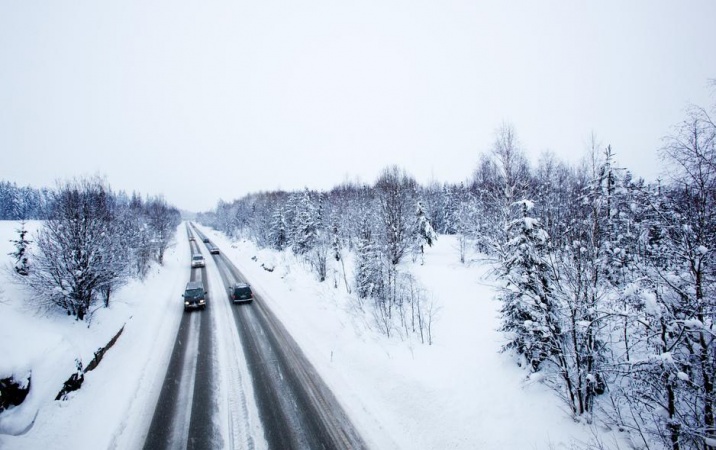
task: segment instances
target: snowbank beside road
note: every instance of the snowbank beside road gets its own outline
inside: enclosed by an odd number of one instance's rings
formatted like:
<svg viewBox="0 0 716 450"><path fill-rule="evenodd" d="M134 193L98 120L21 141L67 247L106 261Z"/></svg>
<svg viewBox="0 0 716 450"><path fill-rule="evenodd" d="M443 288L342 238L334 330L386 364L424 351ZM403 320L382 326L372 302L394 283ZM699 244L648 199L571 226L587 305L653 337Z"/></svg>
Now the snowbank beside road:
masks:
<svg viewBox="0 0 716 450"><path fill-rule="evenodd" d="M115 293L109 309L100 308L92 317L91 326L55 312L41 314L31 307L30 294L9 281L6 271L0 271L3 289L0 308L0 375L32 373L31 389L27 399L19 406L0 414L0 448L26 449L47 448L136 448L141 446L150 421L182 313L181 300L182 289L189 276L189 250L183 223L177 231L178 244L166 254L164 267L155 267L144 282L133 281ZM54 401L65 380L75 371L75 359L81 360L85 367L99 348L107 344L122 326L126 326L119 340L105 355L100 365L86 375L81 389L70 394L70 401ZM13 249L9 239L14 239L18 222L0 222L0 255L10 253ZM37 222L30 225L37 230Z"/></svg>
<svg viewBox="0 0 716 450"><path fill-rule="evenodd" d="M431 346L383 336L368 328L365 316L357 313L340 279L337 290L331 280L320 284L313 273L290 254L257 248L248 241L232 242L217 231L202 228L249 279L254 289L279 317L333 391L371 448L432 449L524 449L570 448L573 443L590 441L591 431L573 421L564 411L556 395L540 384L524 385L525 375L507 355L499 353L502 337L499 331L498 303L488 275L489 266L476 264L471 267L460 264L455 239L442 235L435 247L426 249L424 265L405 263L403 269L411 271L442 309L434 326L435 344ZM264 270L267 265L275 266L273 271Z"/></svg>

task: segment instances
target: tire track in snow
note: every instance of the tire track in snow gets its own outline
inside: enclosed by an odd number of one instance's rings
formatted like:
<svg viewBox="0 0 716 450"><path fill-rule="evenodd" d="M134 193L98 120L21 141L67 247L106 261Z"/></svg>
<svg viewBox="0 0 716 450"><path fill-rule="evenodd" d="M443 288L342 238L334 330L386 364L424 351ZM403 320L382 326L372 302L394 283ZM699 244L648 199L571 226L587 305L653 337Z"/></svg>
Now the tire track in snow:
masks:
<svg viewBox="0 0 716 450"><path fill-rule="evenodd" d="M164 381L144 445L144 449L187 449L192 416L201 328L200 318L197 314L184 312ZM190 281L200 281L205 277L206 269L198 270L192 269ZM191 253L198 251L197 243L191 242ZM210 333L205 328L203 333Z"/></svg>
<svg viewBox="0 0 716 450"><path fill-rule="evenodd" d="M233 323L231 308L227 294L220 295L218 290L214 289L212 306L218 310L214 317L218 345L217 352L218 357L222 359L223 363L218 365L221 376L223 394L225 398L226 416L226 423L228 435L228 448L254 450L268 448L267 442L262 438L263 431L256 406L253 402L249 403L249 398L253 399L253 389L249 381L241 373L249 373L239 335ZM220 264L216 264L221 281L226 280L225 268ZM225 283L221 283L217 280L211 285L223 287Z"/></svg>
<svg viewBox="0 0 716 450"><path fill-rule="evenodd" d="M192 407L194 399L193 393L196 380L197 359L199 343L199 317L195 314L191 314L190 319L189 331L187 337L187 348L181 373L181 378L179 383L178 396L175 406L178 412L174 418L183 420L173 420L171 437L168 443L168 447L172 449L186 449L190 430Z"/></svg>
<svg viewBox="0 0 716 450"><path fill-rule="evenodd" d="M186 314L183 318L179 333L172 355L167 374L144 446L145 449L186 449L192 408L193 394L193 387L195 382L197 354L198 350L199 317L195 314ZM171 375L178 373L178 377Z"/></svg>

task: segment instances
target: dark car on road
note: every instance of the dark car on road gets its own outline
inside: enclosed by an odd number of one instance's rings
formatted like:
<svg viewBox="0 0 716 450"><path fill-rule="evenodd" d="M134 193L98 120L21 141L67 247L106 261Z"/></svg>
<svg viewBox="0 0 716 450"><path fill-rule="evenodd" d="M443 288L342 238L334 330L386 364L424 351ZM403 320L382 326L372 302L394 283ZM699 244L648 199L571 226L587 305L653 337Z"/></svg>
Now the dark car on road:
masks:
<svg viewBox="0 0 716 450"><path fill-rule="evenodd" d="M206 305L206 295L207 293L202 282L200 281L192 281L187 284L185 291L183 295L184 301L184 310L187 311L191 309L205 309Z"/></svg>
<svg viewBox="0 0 716 450"><path fill-rule="evenodd" d="M208 243L210 242L209 238L205 237L204 236L203 241L204 243Z"/></svg>
<svg viewBox="0 0 716 450"><path fill-rule="evenodd" d="M251 289L249 285L245 283L236 283L229 287L229 294L231 299L234 303L247 302L253 302L253 294Z"/></svg>

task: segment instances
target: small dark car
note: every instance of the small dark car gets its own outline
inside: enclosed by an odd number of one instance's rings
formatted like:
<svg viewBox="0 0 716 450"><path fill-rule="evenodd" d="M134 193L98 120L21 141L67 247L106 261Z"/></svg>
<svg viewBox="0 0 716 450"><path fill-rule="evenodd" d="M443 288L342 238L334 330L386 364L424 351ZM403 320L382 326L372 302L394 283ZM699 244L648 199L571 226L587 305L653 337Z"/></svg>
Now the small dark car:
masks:
<svg viewBox="0 0 716 450"><path fill-rule="evenodd" d="M229 294L231 299L234 303L247 302L253 302L253 294L251 289L249 285L245 283L237 283L229 287Z"/></svg>
<svg viewBox="0 0 716 450"><path fill-rule="evenodd" d="M187 311L191 309L200 309L204 310L206 306L206 295L207 293L202 282L198 281L188 282L183 296L184 300L184 310Z"/></svg>
<svg viewBox="0 0 716 450"><path fill-rule="evenodd" d="M210 242L209 238L205 237L204 239L203 237L203 241L204 243L208 243Z"/></svg>

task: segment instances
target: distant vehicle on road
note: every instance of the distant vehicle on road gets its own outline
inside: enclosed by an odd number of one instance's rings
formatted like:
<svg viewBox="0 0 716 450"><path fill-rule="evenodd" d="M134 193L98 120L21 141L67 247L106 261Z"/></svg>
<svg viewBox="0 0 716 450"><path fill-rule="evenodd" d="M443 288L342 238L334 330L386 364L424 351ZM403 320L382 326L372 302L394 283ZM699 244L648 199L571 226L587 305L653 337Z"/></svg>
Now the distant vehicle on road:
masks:
<svg viewBox="0 0 716 450"><path fill-rule="evenodd" d="M202 254L194 254L192 257L191 267L193 268L200 267L205 267L205 260Z"/></svg>
<svg viewBox="0 0 716 450"><path fill-rule="evenodd" d="M231 300L235 303L244 302L253 302L253 294L251 289L249 285L245 283L236 283L229 287L229 292Z"/></svg>
<svg viewBox="0 0 716 450"><path fill-rule="evenodd" d="M202 282L199 281L188 282L183 296L184 300L184 310L187 311L191 309L200 309L204 310L207 302L205 297L207 293Z"/></svg>
<svg viewBox="0 0 716 450"><path fill-rule="evenodd" d="M209 243L210 241L208 237L204 237L203 240L204 243Z"/></svg>
<svg viewBox="0 0 716 450"><path fill-rule="evenodd" d="M193 235L190 235L189 237L189 241L195 241L195 239Z"/></svg>

